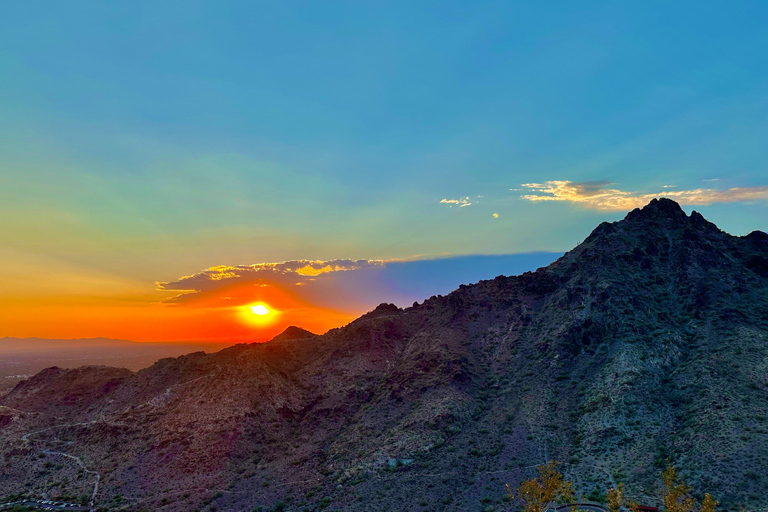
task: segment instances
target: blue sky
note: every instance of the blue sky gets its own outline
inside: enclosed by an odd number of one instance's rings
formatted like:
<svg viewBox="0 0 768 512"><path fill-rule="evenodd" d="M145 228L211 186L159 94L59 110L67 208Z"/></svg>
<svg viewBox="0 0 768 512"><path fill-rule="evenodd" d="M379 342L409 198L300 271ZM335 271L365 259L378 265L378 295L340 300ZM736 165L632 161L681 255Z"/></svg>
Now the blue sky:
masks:
<svg viewBox="0 0 768 512"><path fill-rule="evenodd" d="M688 211L694 208L735 235L766 228L768 109L768 5L763 2L109 2L6 2L0 22L0 211L3 218L0 282L25 273L4 295L10 298L45 269L98 282L119 281L126 290L175 279L217 265L251 264L301 259L405 259L568 250L602 220L615 220L648 197L673 192ZM24 293L49 293L47 286L29 283ZM531 200L526 194L557 200Z"/></svg>

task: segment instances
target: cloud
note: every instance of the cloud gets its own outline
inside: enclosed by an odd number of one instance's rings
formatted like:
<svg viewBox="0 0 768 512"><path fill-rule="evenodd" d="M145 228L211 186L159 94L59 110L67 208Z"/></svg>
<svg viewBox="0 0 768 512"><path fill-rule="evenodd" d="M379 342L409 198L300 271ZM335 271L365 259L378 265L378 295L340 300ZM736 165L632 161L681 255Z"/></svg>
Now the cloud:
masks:
<svg viewBox="0 0 768 512"><path fill-rule="evenodd" d="M534 201L564 201L579 204L590 209L609 211L625 211L644 206L654 198L665 197L672 199L683 205L707 205L717 203L725 203L768 200L768 186L752 187L738 187L721 190L717 189L667 190L657 193L643 193L624 191L611 187L612 183L607 181L574 182L568 181L547 181L542 184L535 183L521 184L535 194L522 195L523 199Z"/></svg>
<svg viewBox="0 0 768 512"><path fill-rule="evenodd" d="M183 293L167 300L170 303L182 303L192 301L210 293L230 288L235 285L253 285L257 286L272 285L288 286L293 285L303 285L326 274L381 267L385 262L378 260L345 260L340 259L328 261L297 260L275 263L261 263L249 265L223 266L215 266L189 276L184 276L174 281L156 283L159 291L179 291Z"/></svg>
<svg viewBox="0 0 768 512"><path fill-rule="evenodd" d="M449 199L445 198L440 201L441 204L448 204L450 208L457 205L460 207L466 207L472 204L469 200L469 196L464 197L460 197L459 199Z"/></svg>

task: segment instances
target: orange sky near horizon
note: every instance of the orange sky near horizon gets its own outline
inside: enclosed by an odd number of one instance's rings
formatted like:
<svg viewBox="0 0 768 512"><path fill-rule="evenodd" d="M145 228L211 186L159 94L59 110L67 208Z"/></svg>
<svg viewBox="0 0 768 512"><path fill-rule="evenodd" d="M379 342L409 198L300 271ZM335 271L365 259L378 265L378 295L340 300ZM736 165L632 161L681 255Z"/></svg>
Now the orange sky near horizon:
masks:
<svg viewBox="0 0 768 512"><path fill-rule="evenodd" d="M177 342L234 343L267 341L292 325L320 334L332 328L343 326L383 302L404 306L438 293L448 293L462 283L469 283L501 274L516 274L546 265L559 255L554 253L399 260L302 260L214 266L173 278L174 272L152 267L148 277L103 268L12 254L0 247L0 336L66 339L105 337L150 342ZM259 315L250 308L263 305L269 314Z"/></svg>
<svg viewBox="0 0 768 512"><path fill-rule="evenodd" d="M288 325L295 325L316 333L323 333L331 328L345 325L358 315L323 308L310 304L279 286L280 285L249 285L228 289L227 294L176 303L161 302L155 297L142 296L122 298L72 296L68 297L0 298L0 323L3 327L1 336L72 339L77 338L104 337L144 341L193 341L254 342L267 341L284 330ZM249 307L262 303L270 312L266 315L255 315Z"/></svg>

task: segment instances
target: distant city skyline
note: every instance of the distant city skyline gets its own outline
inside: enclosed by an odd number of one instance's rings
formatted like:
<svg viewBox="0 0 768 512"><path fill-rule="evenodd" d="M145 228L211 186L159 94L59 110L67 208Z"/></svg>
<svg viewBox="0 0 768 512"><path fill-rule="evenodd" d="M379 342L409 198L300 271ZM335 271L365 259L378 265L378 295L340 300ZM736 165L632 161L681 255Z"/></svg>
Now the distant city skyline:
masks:
<svg viewBox="0 0 768 512"><path fill-rule="evenodd" d="M8 4L0 25L0 336L82 337L101 336L142 340L264 339L292 322L316 331L344 324L380 301L420 300L464 282L535 269L577 244L600 222L617 220L654 197L670 197L736 236L768 228L768 32L764 27L768 5L755 1L720 5L695 2L616 4L489 2L393 2L364 5L342 2L134 2L122 4L73 1L64 3ZM236 279L245 288L205 303L189 276L211 283ZM272 307L266 318L244 321L239 315L260 300ZM172 301L182 293L198 293L195 301ZM259 299L267 284L279 291Z"/></svg>

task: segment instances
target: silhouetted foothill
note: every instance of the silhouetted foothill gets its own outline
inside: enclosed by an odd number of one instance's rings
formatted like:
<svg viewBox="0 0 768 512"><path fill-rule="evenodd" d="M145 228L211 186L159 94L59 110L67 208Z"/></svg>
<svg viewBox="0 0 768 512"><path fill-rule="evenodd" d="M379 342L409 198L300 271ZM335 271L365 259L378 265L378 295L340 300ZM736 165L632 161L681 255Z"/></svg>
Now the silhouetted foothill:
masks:
<svg viewBox="0 0 768 512"><path fill-rule="evenodd" d="M284 331L272 339L272 341L294 340L311 338L317 336L317 335L305 329L295 326L288 326Z"/></svg>

